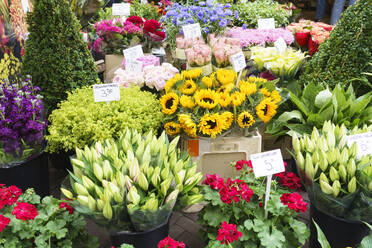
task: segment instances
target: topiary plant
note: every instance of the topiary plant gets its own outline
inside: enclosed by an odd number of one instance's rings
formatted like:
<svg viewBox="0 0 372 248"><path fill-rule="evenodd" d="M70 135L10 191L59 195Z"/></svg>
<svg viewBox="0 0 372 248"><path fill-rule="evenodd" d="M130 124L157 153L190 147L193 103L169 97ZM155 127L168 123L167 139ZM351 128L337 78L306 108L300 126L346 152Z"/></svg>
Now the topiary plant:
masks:
<svg viewBox="0 0 372 248"><path fill-rule="evenodd" d="M27 19L29 26L29 33L23 60L23 73L27 74L32 76L33 82L41 88L41 93L44 97L44 101L49 111L55 109L58 102L67 98L67 92L85 85L89 85L95 83L98 77L95 67L93 59L80 33L81 27L76 17L65 0L34 0L34 11L28 14Z"/></svg>
<svg viewBox="0 0 372 248"><path fill-rule="evenodd" d="M305 65L304 72L300 78L300 82L303 84L310 82L325 84L333 88L337 83L341 83L344 87L353 82L358 95L361 95L372 90L372 75L360 75L364 72L368 71L369 62L372 61L372 7L371 0L359 0L356 5L349 7L345 12L334 29L331 33L330 38L319 46L319 52L315 54L311 60Z"/></svg>
<svg viewBox="0 0 372 248"><path fill-rule="evenodd" d="M83 147L97 141L103 141L109 138L117 138L127 127L132 128L144 133L152 129L155 131L159 128L163 119L163 115L161 112L161 108L155 95L149 92L142 91L136 86L129 88L123 88L119 91L121 96L119 101L114 101L107 104L106 102L94 102L93 95L93 91L91 87L86 87L76 90L72 93L69 93L67 100L61 102L58 109L54 110L49 117L50 124L48 128L49 134L46 138L48 141L48 148L49 152L58 152L63 150L68 151Z"/></svg>

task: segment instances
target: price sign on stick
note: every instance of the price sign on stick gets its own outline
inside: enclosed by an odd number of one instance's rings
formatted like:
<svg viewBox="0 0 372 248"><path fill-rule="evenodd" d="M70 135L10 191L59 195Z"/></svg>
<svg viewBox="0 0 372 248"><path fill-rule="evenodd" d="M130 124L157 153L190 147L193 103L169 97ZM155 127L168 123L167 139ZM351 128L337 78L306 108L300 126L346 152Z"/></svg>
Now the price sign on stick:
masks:
<svg viewBox="0 0 372 248"><path fill-rule="evenodd" d="M275 22L274 18L267 18L263 19L258 19L258 29L275 29Z"/></svg>
<svg viewBox="0 0 372 248"><path fill-rule="evenodd" d="M359 157L370 154L372 155L372 132L367 132L369 133L364 133L353 135L348 136L347 138L347 142L349 147L352 146L352 145L355 141L357 145L357 156Z"/></svg>
<svg viewBox="0 0 372 248"><path fill-rule="evenodd" d="M94 99L95 102L105 102L116 101L120 100L120 93L119 84L113 83L111 84L101 84L93 85L93 89Z"/></svg>
<svg viewBox="0 0 372 248"><path fill-rule="evenodd" d="M30 11L29 1L28 3L28 1L30 0L22 0L21 2L24 13L26 13Z"/></svg>
<svg viewBox="0 0 372 248"><path fill-rule="evenodd" d="M196 24L191 24L182 26L183 32L185 38L192 38L201 37L201 31L200 24L198 23L194 23Z"/></svg>
<svg viewBox="0 0 372 248"><path fill-rule="evenodd" d="M161 48L152 48L152 54L155 55L163 56L167 54L166 53L163 47L159 47Z"/></svg>
<svg viewBox="0 0 372 248"><path fill-rule="evenodd" d="M126 49L123 50L123 54L125 58L126 62L136 60L136 59L144 56L143 52L142 47L141 45L137 45L130 48Z"/></svg>
<svg viewBox="0 0 372 248"><path fill-rule="evenodd" d="M274 43L275 48L279 51L278 52L282 53L286 51L287 47L287 45L285 41L282 37L279 37Z"/></svg>
<svg viewBox="0 0 372 248"><path fill-rule="evenodd" d="M130 16L130 3L113 3L112 6L112 15L115 16Z"/></svg>
<svg viewBox="0 0 372 248"><path fill-rule="evenodd" d="M238 72L244 69L246 66L245 56L244 56L243 52L240 52L236 54L230 56L230 61L232 65L235 72Z"/></svg>
<svg viewBox="0 0 372 248"><path fill-rule="evenodd" d="M141 61L133 60L129 60L129 61L127 60L125 65L125 69L131 71L138 72L142 72L143 64Z"/></svg>

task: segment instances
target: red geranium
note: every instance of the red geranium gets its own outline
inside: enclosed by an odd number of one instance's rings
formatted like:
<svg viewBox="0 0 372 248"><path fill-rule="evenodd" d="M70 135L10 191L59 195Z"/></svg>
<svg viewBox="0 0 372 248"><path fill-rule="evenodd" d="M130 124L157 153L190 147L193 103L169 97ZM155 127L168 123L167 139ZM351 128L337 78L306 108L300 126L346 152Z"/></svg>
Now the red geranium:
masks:
<svg viewBox="0 0 372 248"><path fill-rule="evenodd" d="M282 172L284 173L279 173L274 176L280 177L279 178L279 183L284 186L288 187L289 189L293 189L297 191L301 191L301 181L299 177L297 177L295 173L291 172L286 173Z"/></svg>
<svg viewBox="0 0 372 248"><path fill-rule="evenodd" d="M224 186L224 182L223 178L222 178L218 175L212 174L208 174L207 173L206 178L202 183L203 184L209 185L212 189L217 190L215 189L220 189Z"/></svg>
<svg viewBox="0 0 372 248"><path fill-rule="evenodd" d="M229 244L239 239L242 235L242 233L238 231L235 224L228 224L225 220L221 225L220 230L219 228L218 233L217 240L221 241L221 244Z"/></svg>
<svg viewBox="0 0 372 248"><path fill-rule="evenodd" d="M33 220L38 214L37 209L34 205L27 203L21 202L17 202L16 207L15 206L12 212L12 215L15 215L17 219L24 220Z"/></svg>
<svg viewBox="0 0 372 248"><path fill-rule="evenodd" d="M2 184L0 186L0 209L1 209L6 205L12 206L18 199L21 194L22 194L22 190L13 185L7 188L3 186L6 186Z"/></svg>
<svg viewBox="0 0 372 248"><path fill-rule="evenodd" d="M59 207L60 209L65 208L66 208L66 210L70 213L68 214L73 214L74 210L74 208L65 202L61 202Z"/></svg>
<svg viewBox="0 0 372 248"><path fill-rule="evenodd" d="M252 168L253 168L252 163L251 161L243 160L239 160L241 161L237 161L235 167L238 172L239 170L243 169L244 165L247 165L247 167Z"/></svg>
<svg viewBox="0 0 372 248"><path fill-rule="evenodd" d="M158 243L158 248L185 248L185 244L183 242L179 242L174 240L168 236L168 237L165 238Z"/></svg>
<svg viewBox="0 0 372 248"><path fill-rule="evenodd" d="M253 192L245 182L239 179L237 179L233 181L229 178L228 178L225 185L221 188L219 192L221 200L222 201L227 204L231 204L233 199L234 202L239 202L240 198L248 202L250 201L253 194Z"/></svg>
<svg viewBox="0 0 372 248"><path fill-rule="evenodd" d="M303 201L302 196L296 192L289 194L288 193L284 193L280 198L282 203L285 205L286 205L291 209L295 210L297 212L306 212L307 208L307 203Z"/></svg>
<svg viewBox="0 0 372 248"><path fill-rule="evenodd" d="M0 232L1 232L7 227L10 222L10 218L8 218L2 215L0 215Z"/></svg>
<svg viewBox="0 0 372 248"><path fill-rule="evenodd" d="M125 20L131 22L137 26L142 26L144 22L142 18L138 16L131 16L129 17Z"/></svg>
<svg viewBox="0 0 372 248"><path fill-rule="evenodd" d="M161 24L157 21L153 19L149 20L148 20L145 22L143 27L144 31L152 33L154 33L160 29L161 29Z"/></svg>

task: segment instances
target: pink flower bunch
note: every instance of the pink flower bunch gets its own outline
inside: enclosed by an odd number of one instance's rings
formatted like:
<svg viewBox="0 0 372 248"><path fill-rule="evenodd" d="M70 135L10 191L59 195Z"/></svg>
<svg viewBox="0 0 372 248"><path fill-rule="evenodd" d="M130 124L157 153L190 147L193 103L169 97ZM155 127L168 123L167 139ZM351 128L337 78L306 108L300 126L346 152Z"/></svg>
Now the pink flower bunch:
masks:
<svg viewBox="0 0 372 248"><path fill-rule="evenodd" d="M158 243L158 248L184 248L186 247L184 243L182 242L176 241L171 238L169 236L165 238Z"/></svg>
<svg viewBox="0 0 372 248"><path fill-rule="evenodd" d="M225 244L230 244L241 237L242 237L242 233L238 231L236 225L234 224L228 224L225 220L221 225L219 230L218 231L217 240L220 241L222 245Z"/></svg>
<svg viewBox="0 0 372 248"><path fill-rule="evenodd" d="M274 43L275 41L281 37L283 38L287 45L293 44L294 38L291 31L287 30L283 28L270 29L266 30L252 29L244 29L241 27L233 27L235 28L228 29L225 34L229 37L239 39L241 47L248 47L254 45L265 45L270 43Z"/></svg>
<svg viewBox="0 0 372 248"><path fill-rule="evenodd" d="M209 44L211 45L212 49L212 54L216 63L217 63L218 67L225 67L230 65L230 56L235 54L241 51L240 42L240 40L235 38L223 37L217 36L217 38L214 34L210 34L212 35L209 35Z"/></svg>
<svg viewBox="0 0 372 248"><path fill-rule="evenodd" d="M205 44L197 44L190 48L187 48L185 51L186 56L188 63L192 66L202 66L208 64L211 60L211 50L209 46Z"/></svg>
<svg viewBox="0 0 372 248"><path fill-rule="evenodd" d="M205 43L202 37L192 38L185 38L182 36L178 36L176 39L176 44L177 48L182 49L184 49L192 47L199 44L205 44Z"/></svg>
<svg viewBox="0 0 372 248"><path fill-rule="evenodd" d="M114 77L112 82L120 84L121 87L127 88L133 85L138 85L139 87L143 87L144 83L143 72L141 72L125 70L121 68L118 68L114 73Z"/></svg>
<svg viewBox="0 0 372 248"><path fill-rule="evenodd" d="M152 55L145 55L145 56L137 58L136 61L138 61L142 62L142 68L146 67L147 66L153 65L154 66L159 66L160 64L160 58L156 56ZM125 58L122 62L122 68L126 69L125 68L125 65L126 61Z"/></svg>
<svg viewBox="0 0 372 248"><path fill-rule="evenodd" d="M307 203L303 201L302 196L296 192L288 194L289 193L284 193L280 198L282 203L285 205L286 205L291 209L296 211L297 212L306 212L307 208Z"/></svg>
<svg viewBox="0 0 372 248"><path fill-rule="evenodd" d="M163 90L166 82L179 72L177 68L176 68L172 65L168 63L164 63L160 66L146 66L144 69L144 79L145 83L149 88L153 88L155 87L157 91Z"/></svg>

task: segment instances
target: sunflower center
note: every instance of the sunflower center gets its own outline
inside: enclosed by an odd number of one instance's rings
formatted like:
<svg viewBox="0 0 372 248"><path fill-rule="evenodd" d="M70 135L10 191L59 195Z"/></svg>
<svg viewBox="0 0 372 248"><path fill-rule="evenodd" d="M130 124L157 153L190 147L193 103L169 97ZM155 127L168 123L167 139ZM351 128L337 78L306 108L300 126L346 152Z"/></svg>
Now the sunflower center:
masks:
<svg viewBox="0 0 372 248"><path fill-rule="evenodd" d="M210 129L214 129L217 125L216 121L208 120L207 123L210 127Z"/></svg>
<svg viewBox="0 0 372 248"><path fill-rule="evenodd" d="M264 115L266 115L268 111L268 106L266 103L264 110L263 108Z"/></svg>
<svg viewBox="0 0 372 248"><path fill-rule="evenodd" d="M186 87L187 89L191 89L192 87L192 85L191 84L187 84Z"/></svg>
<svg viewBox="0 0 372 248"><path fill-rule="evenodd" d="M251 117L249 117L245 115L242 121L242 123L246 125L247 123L248 125L251 119L249 118Z"/></svg>
<svg viewBox="0 0 372 248"><path fill-rule="evenodd" d="M202 101L213 104L214 102L214 100L210 98L207 97L202 99L204 100Z"/></svg>
<svg viewBox="0 0 372 248"><path fill-rule="evenodd" d="M171 109L171 108L173 105L174 98L171 98L167 100L165 105L167 109Z"/></svg>
<svg viewBox="0 0 372 248"><path fill-rule="evenodd" d="M168 128L172 131L176 131L177 130L175 126L171 126Z"/></svg>

